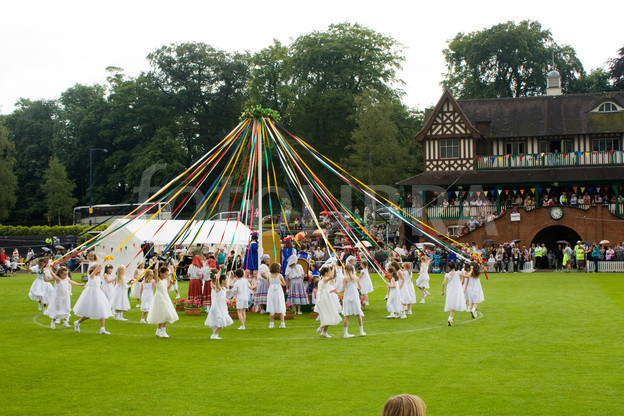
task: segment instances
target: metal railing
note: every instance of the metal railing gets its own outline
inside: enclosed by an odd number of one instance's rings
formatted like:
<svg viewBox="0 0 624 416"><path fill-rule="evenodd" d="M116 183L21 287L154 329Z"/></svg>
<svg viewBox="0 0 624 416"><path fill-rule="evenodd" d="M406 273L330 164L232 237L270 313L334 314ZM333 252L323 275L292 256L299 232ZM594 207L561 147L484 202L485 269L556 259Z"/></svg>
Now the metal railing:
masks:
<svg viewBox="0 0 624 416"><path fill-rule="evenodd" d="M620 165L624 164L624 151L618 150L613 151L602 151L559 153L552 153L492 155L477 156L476 167L477 170L491 169L504 169L508 168L513 169L517 168L564 167L608 165Z"/></svg>

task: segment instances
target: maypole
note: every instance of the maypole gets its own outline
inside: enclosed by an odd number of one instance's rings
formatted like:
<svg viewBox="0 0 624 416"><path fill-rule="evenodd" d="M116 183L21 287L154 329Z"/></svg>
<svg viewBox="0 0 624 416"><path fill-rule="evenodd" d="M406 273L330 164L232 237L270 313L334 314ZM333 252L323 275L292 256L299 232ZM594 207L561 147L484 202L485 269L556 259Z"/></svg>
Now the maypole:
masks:
<svg viewBox="0 0 624 416"><path fill-rule="evenodd" d="M263 135L262 133L258 134L261 123L258 123L258 117L254 121L256 127L255 131L257 136L256 138L257 144L257 158L258 198L258 247L257 254L258 252L257 266L259 267L261 263L261 258L263 254L262 227L263 220L262 205L263 196L262 179L262 153Z"/></svg>

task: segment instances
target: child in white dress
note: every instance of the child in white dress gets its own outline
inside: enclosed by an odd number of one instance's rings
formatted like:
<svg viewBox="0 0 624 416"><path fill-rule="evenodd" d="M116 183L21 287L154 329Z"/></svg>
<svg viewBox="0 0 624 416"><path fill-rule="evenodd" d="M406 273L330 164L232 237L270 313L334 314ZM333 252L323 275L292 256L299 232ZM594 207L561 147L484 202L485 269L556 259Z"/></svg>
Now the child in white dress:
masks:
<svg viewBox="0 0 624 416"><path fill-rule="evenodd" d="M389 319L403 317L404 313L400 298L399 288L398 287L399 283L399 279L398 270L391 266L388 270L389 277L388 290L387 309L390 314L386 317Z"/></svg>
<svg viewBox="0 0 624 416"><path fill-rule="evenodd" d="M416 286L421 290L422 298L420 303L425 303L425 298L431 294L425 289L429 288L430 275L429 277L428 271L430 263L430 259L427 255L421 254L420 258L421 258L420 268L418 280L417 278L416 282Z"/></svg>
<svg viewBox="0 0 624 416"><path fill-rule="evenodd" d="M248 279L246 278L245 273L242 269L238 269L234 272L237 279L232 290L236 300L236 305L238 317L241 325L238 329L241 330L245 330L246 314L246 310L250 305L249 300L252 287Z"/></svg>
<svg viewBox="0 0 624 416"><path fill-rule="evenodd" d="M111 264L107 264L104 268L104 272L102 278L102 289L110 303L113 299L115 284L115 278L116 277L112 276L113 267Z"/></svg>
<svg viewBox="0 0 624 416"><path fill-rule="evenodd" d="M448 320L448 326L452 326L454 313L456 311L461 311L465 310L465 301L460 279L460 275L457 271L455 262L451 261L447 265L449 272L445 274L442 290L442 295L445 296L445 287L446 289L445 311L450 313Z"/></svg>
<svg viewBox="0 0 624 416"><path fill-rule="evenodd" d="M73 308L74 313L81 318L74 322L74 330L80 334L80 324L88 319L96 319L100 321L100 334L110 334L105 328L105 322L108 317L112 316L111 305L101 289L101 281L102 265L97 263L89 267L89 279L86 284L85 288Z"/></svg>
<svg viewBox="0 0 624 416"><path fill-rule="evenodd" d="M344 294L343 301L344 331L344 338L349 338L354 336L348 333L348 328L349 316L353 315L357 316L358 323L360 331L360 336L364 336L366 335L363 329L363 323L362 318L364 315L361 308L361 302L359 296L358 289L360 286L359 278L355 275L355 271L352 265L348 264L345 268L345 277L343 283Z"/></svg>
<svg viewBox="0 0 624 416"><path fill-rule="evenodd" d="M71 311L70 285L81 286L85 286L85 284L75 282L68 278L69 270L65 267L60 267L57 274L48 267L47 271L48 271L55 281L54 292L50 298L50 302L45 314L51 318L51 328L55 329L56 320L63 319L63 327L70 327L69 323L69 319Z"/></svg>
<svg viewBox="0 0 624 416"><path fill-rule="evenodd" d="M179 319L177 313L169 295L170 277L170 270L165 266L158 268L158 280L156 285L156 289L150 309L147 316L147 324L157 324L156 336L164 338L169 338L169 336L166 332L166 327L167 323L173 323ZM158 261L155 267L158 267Z"/></svg>
<svg viewBox="0 0 624 416"><path fill-rule="evenodd" d="M147 323L146 318L149 311L153 302L154 296L154 272L150 269L145 272L143 282L141 282L141 286L140 295L142 300L141 307L141 311L142 313L140 323Z"/></svg>
<svg viewBox="0 0 624 416"><path fill-rule="evenodd" d="M477 317L477 312L478 304L484 301L484 296L480 280L480 276L481 266L476 262L472 262L469 270L464 289L466 299L472 307L471 310L471 315L473 319Z"/></svg>
<svg viewBox="0 0 624 416"><path fill-rule="evenodd" d="M125 275L126 269L124 265L118 267L115 280L115 286L111 303L111 308L116 311L116 320L126 321L127 319L123 317L123 312L130 310L130 305L128 297L128 282Z"/></svg>
<svg viewBox="0 0 624 416"><path fill-rule="evenodd" d="M400 276L399 291L402 305L403 305L404 314L401 317L405 317L412 314L412 306L416 301L415 291L414 284L412 278L412 263L406 262L402 264L402 270L399 271Z"/></svg>
<svg viewBox="0 0 624 416"><path fill-rule="evenodd" d="M145 268L145 262L140 262L134 272L133 279L134 282L131 289L130 294L132 298L137 300L136 308L140 308L141 304L140 287L141 280L142 281Z"/></svg>
<svg viewBox="0 0 624 416"><path fill-rule="evenodd" d="M37 265L32 267L31 270L37 276L35 280L32 284L29 291L29 297L34 301L38 302L38 310L45 310L49 302L49 298L52 294L54 290L50 282L54 279L50 278L45 271L47 260L44 258L40 258Z"/></svg>
<svg viewBox="0 0 624 416"><path fill-rule="evenodd" d="M369 302L368 294L374 290L371 278L370 277L368 269L368 260L362 260L360 264L361 271L359 279L360 283L361 291L363 298L364 298L363 305L368 306Z"/></svg>
<svg viewBox="0 0 624 416"><path fill-rule="evenodd" d="M268 284L269 284L267 296L267 304L266 309L270 316L270 321L269 328L274 328L274 323L275 315L278 315L281 321L279 328L286 328L284 320L285 316L286 308L283 289L281 288L286 286L286 282L280 273L281 269L281 265L276 262L270 265L270 274Z"/></svg>
<svg viewBox="0 0 624 416"><path fill-rule="evenodd" d="M233 321L229 315L226 302L226 294L227 290L226 283L226 275L219 275L218 270L213 267L210 271L210 283L206 283L212 285L211 292L211 307L206 318L205 325L210 327L213 331L210 339L222 339L218 334L222 328L233 324Z"/></svg>
<svg viewBox="0 0 624 416"><path fill-rule="evenodd" d="M318 311L320 324L318 331L322 337L330 338L331 336L327 332L328 327L340 323L342 319L336 309L331 294L336 291L331 284L335 272L333 267L325 265L320 270L320 279L318 283L317 294L317 299L316 310Z"/></svg>

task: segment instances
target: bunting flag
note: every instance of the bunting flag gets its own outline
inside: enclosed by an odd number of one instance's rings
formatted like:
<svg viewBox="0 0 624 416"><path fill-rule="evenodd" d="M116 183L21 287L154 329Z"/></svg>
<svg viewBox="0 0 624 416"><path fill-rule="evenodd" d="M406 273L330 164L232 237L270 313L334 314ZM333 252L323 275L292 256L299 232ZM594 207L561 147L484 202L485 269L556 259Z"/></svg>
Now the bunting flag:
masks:
<svg viewBox="0 0 624 416"><path fill-rule="evenodd" d="M480 196L481 192L479 191L476 192L477 196Z"/></svg>
<svg viewBox="0 0 624 416"><path fill-rule="evenodd" d="M585 187L581 187L580 189L582 194L583 193L585 189Z"/></svg>
<svg viewBox="0 0 624 416"><path fill-rule="evenodd" d="M545 154L546 153L540 153L540 157L542 157L543 158Z"/></svg>
<svg viewBox="0 0 624 416"><path fill-rule="evenodd" d="M533 154L534 160L538 160L538 154L534 154L534 156Z"/></svg>
<svg viewBox="0 0 624 416"><path fill-rule="evenodd" d="M513 192L515 196L517 194L517 190L514 189Z"/></svg>
<svg viewBox="0 0 624 416"><path fill-rule="evenodd" d="M567 155L565 152L563 155L564 160L565 159Z"/></svg>
<svg viewBox="0 0 624 416"><path fill-rule="evenodd" d="M526 190L522 189L520 191L521 195L523 195L525 191Z"/></svg>
<svg viewBox="0 0 624 416"><path fill-rule="evenodd" d="M484 190L484 194L487 196L488 196L488 192L490 192L486 190L485 192Z"/></svg>
<svg viewBox="0 0 624 416"><path fill-rule="evenodd" d="M456 197L460 196L459 195L459 191L454 191Z"/></svg>
<svg viewBox="0 0 624 416"><path fill-rule="evenodd" d="M504 158L509 159L510 155L508 154L504 156L506 157Z"/></svg>
<svg viewBox="0 0 624 416"><path fill-rule="evenodd" d="M500 156L499 155L497 159L499 160L497 161L502 161L502 157Z"/></svg>
<svg viewBox="0 0 624 416"><path fill-rule="evenodd" d="M533 194L534 196L536 192L536 188L531 188L531 190Z"/></svg>
<svg viewBox="0 0 624 416"><path fill-rule="evenodd" d="M502 190L500 189L498 189L498 194L499 196L502 192Z"/></svg>
<svg viewBox="0 0 624 416"><path fill-rule="evenodd" d="M577 157L580 157L582 153L581 151L577 151L576 153Z"/></svg>
<svg viewBox="0 0 624 416"><path fill-rule="evenodd" d="M596 187L598 193L599 192L600 192L601 187L600 189L600 187Z"/></svg>
<svg viewBox="0 0 624 416"><path fill-rule="evenodd" d="M524 157L523 155L520 155L519 158L520 161L522 161Z"/></svg>
<svg viewBox="0 0 624 416"><path fill-rule="evenodd" d="M505 190L505 194L508 195L509 194L509 190Z"/></svg>
<svg viewBox="0 0 624 416"><path fill-rule="evenodd" d="M547 193L550 193L551 188L546 188Z"/></svg>
<svg viewBox="0 0 624 416"><path fill-rule="evenodd" d="M578 188L577 187L573 187L574 192L576 193Z"/></svg>
<svg viewBox="0 0 624 416"><path fill-rule="evenodd" d="M491 162L493 165L496 159L495 157L491 157Z"/></svg>
<svg viewBox="0 0 624 416"><path fill-rule="evenodd" d="M587 188L590 193L593 191L593 187L589 187Z"/></svg>
<svg viewBox="0 0 624 416"><path fill-rule="evenodd" d="M590 155L590 152L584 152L584 156L587 157Z"/></svg>

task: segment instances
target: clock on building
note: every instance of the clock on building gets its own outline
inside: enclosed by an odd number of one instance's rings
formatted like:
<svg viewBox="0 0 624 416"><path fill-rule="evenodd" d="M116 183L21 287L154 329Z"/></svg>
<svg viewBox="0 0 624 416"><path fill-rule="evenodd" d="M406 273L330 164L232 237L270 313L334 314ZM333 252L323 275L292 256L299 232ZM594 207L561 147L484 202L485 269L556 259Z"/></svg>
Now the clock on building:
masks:
<svg viewBox="0 0 624 416"><path fill-rule="evenodd" d="M564 214L564 212L563 207L559 206L552 206L549 211L550 217L554 220L558 220L562 218Z"/></svg>

